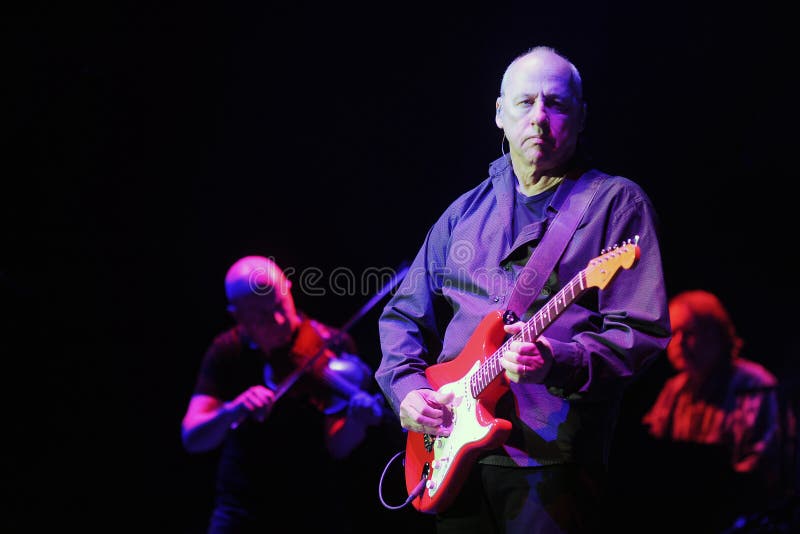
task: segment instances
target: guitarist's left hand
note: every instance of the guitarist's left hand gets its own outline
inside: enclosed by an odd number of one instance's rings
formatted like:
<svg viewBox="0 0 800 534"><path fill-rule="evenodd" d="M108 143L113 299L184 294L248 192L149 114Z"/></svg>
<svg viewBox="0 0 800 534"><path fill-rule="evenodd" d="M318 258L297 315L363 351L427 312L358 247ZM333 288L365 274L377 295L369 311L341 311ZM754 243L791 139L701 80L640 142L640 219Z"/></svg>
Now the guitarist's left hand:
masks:
<svg viewBox="0 0 800 534"><path fill-rule="evenodd" d="M551 346L547 338L541 336L533 343L518 341L512 342L509 346L509 350L503 352L500 362L509 381L516 383L525 382L542 383L553 365L553 356ZM517 334L525 324L520 321L503 327L507 334Z"/></svg>

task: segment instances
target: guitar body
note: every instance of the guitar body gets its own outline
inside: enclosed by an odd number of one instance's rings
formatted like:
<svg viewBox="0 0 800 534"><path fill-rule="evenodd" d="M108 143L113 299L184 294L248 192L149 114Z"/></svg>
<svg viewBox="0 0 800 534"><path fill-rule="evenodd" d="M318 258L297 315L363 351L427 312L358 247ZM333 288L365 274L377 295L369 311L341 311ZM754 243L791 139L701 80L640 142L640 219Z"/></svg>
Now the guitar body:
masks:
<svg viewBox="0 0 800 534"><path fill-rule="evenodd" d="M500 397L510 389L503 376L498 375L483 390L477 398L473 397L469 379L479 370L479 366L502 345L507 335L503 328L502 313L493 311L483 319L472 335L461 353L454 360L430 366L426 370L426 375L434 389L444 392L454 391L455 397L452 404L452 431L449 437L439 437L412 431L408 431L405 461L406 488L410 495L422 478L426 478L426 488L411 502L416 510L426 513L437 513L449 505L456 495L481 451L498 447L508 438L512 424L507 420L494 417L493 412Z"/></svg>
<svg viewBox="0 0 800 534"><path fill-rule="evenodd" d="M629 240L620 247L615 246L592 260L526 322L518 333L507 339L501 312L496 311L486 315L471 336L461 353L453 360L426 368L426 376L433 388L443 393L454 392L454 400L450 406L451 414L443 419L451 428L450 436L443 437L408 431L405 455L405 477L408 494L412 495L421 481L425 479L425 488L410 501L417 510L426 513L442 512L453 500L465 481L473 464L482 451L497 448L505 442L511 432L511 423L507 420L493 417L498 400L510 389L500 362L505 345L515 340L533 341L571 304L590 288L604 288L620 269L629 269L639 259L638 235L633 243Z"/></svg>

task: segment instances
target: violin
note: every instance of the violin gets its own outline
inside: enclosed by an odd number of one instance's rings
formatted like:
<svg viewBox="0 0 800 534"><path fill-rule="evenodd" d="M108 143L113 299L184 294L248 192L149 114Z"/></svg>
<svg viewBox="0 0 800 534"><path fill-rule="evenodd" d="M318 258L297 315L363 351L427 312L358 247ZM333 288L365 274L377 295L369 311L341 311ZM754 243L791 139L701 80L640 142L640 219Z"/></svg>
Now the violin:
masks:
<svg viewBox="0 0 800 534"><path fill-rule="evenodd" d="M319 324L312 320L304 320L289 353L295 368L278 386L274 393L276 401L290 389L302 375L309 374L330 389L333 394L332 402L326 412L334 413L346 407L353 396L361 392L370 394L363 389L371 375L371 370L357 356L346 353L338 356L330 347L331 337ZM381 412L385 415L382 395L376 394L381 403Z"/></svg>

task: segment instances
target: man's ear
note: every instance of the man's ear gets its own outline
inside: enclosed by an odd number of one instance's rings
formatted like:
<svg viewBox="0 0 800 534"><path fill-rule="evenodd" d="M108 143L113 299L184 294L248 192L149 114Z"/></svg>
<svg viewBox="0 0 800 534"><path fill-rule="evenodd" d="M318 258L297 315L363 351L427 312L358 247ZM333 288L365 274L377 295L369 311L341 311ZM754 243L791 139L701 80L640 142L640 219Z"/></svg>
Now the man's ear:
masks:
<svg viewBox="0 0 800 534"><path fill-rule="evenodd" d="M498 128L503 129L503 123L501 115L502 113L502 102L499 96L496 101L496 106L495 121Z"/></svg>

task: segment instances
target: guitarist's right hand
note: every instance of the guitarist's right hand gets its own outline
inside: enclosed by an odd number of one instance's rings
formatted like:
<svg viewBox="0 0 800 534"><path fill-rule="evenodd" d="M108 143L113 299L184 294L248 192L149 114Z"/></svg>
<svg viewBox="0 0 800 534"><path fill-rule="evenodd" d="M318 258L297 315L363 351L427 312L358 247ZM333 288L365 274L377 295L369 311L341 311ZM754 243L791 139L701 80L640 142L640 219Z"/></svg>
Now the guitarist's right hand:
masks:
<svg viewBox="0 0 800 534"><path fill-rule="evenodd" d="M428 389L417 389L409 392L401 402L399 411L401 427L412 431L442 436L448 436L452 429L452 408L448 405L454 400L454 392L442 393Z"/></svg>

